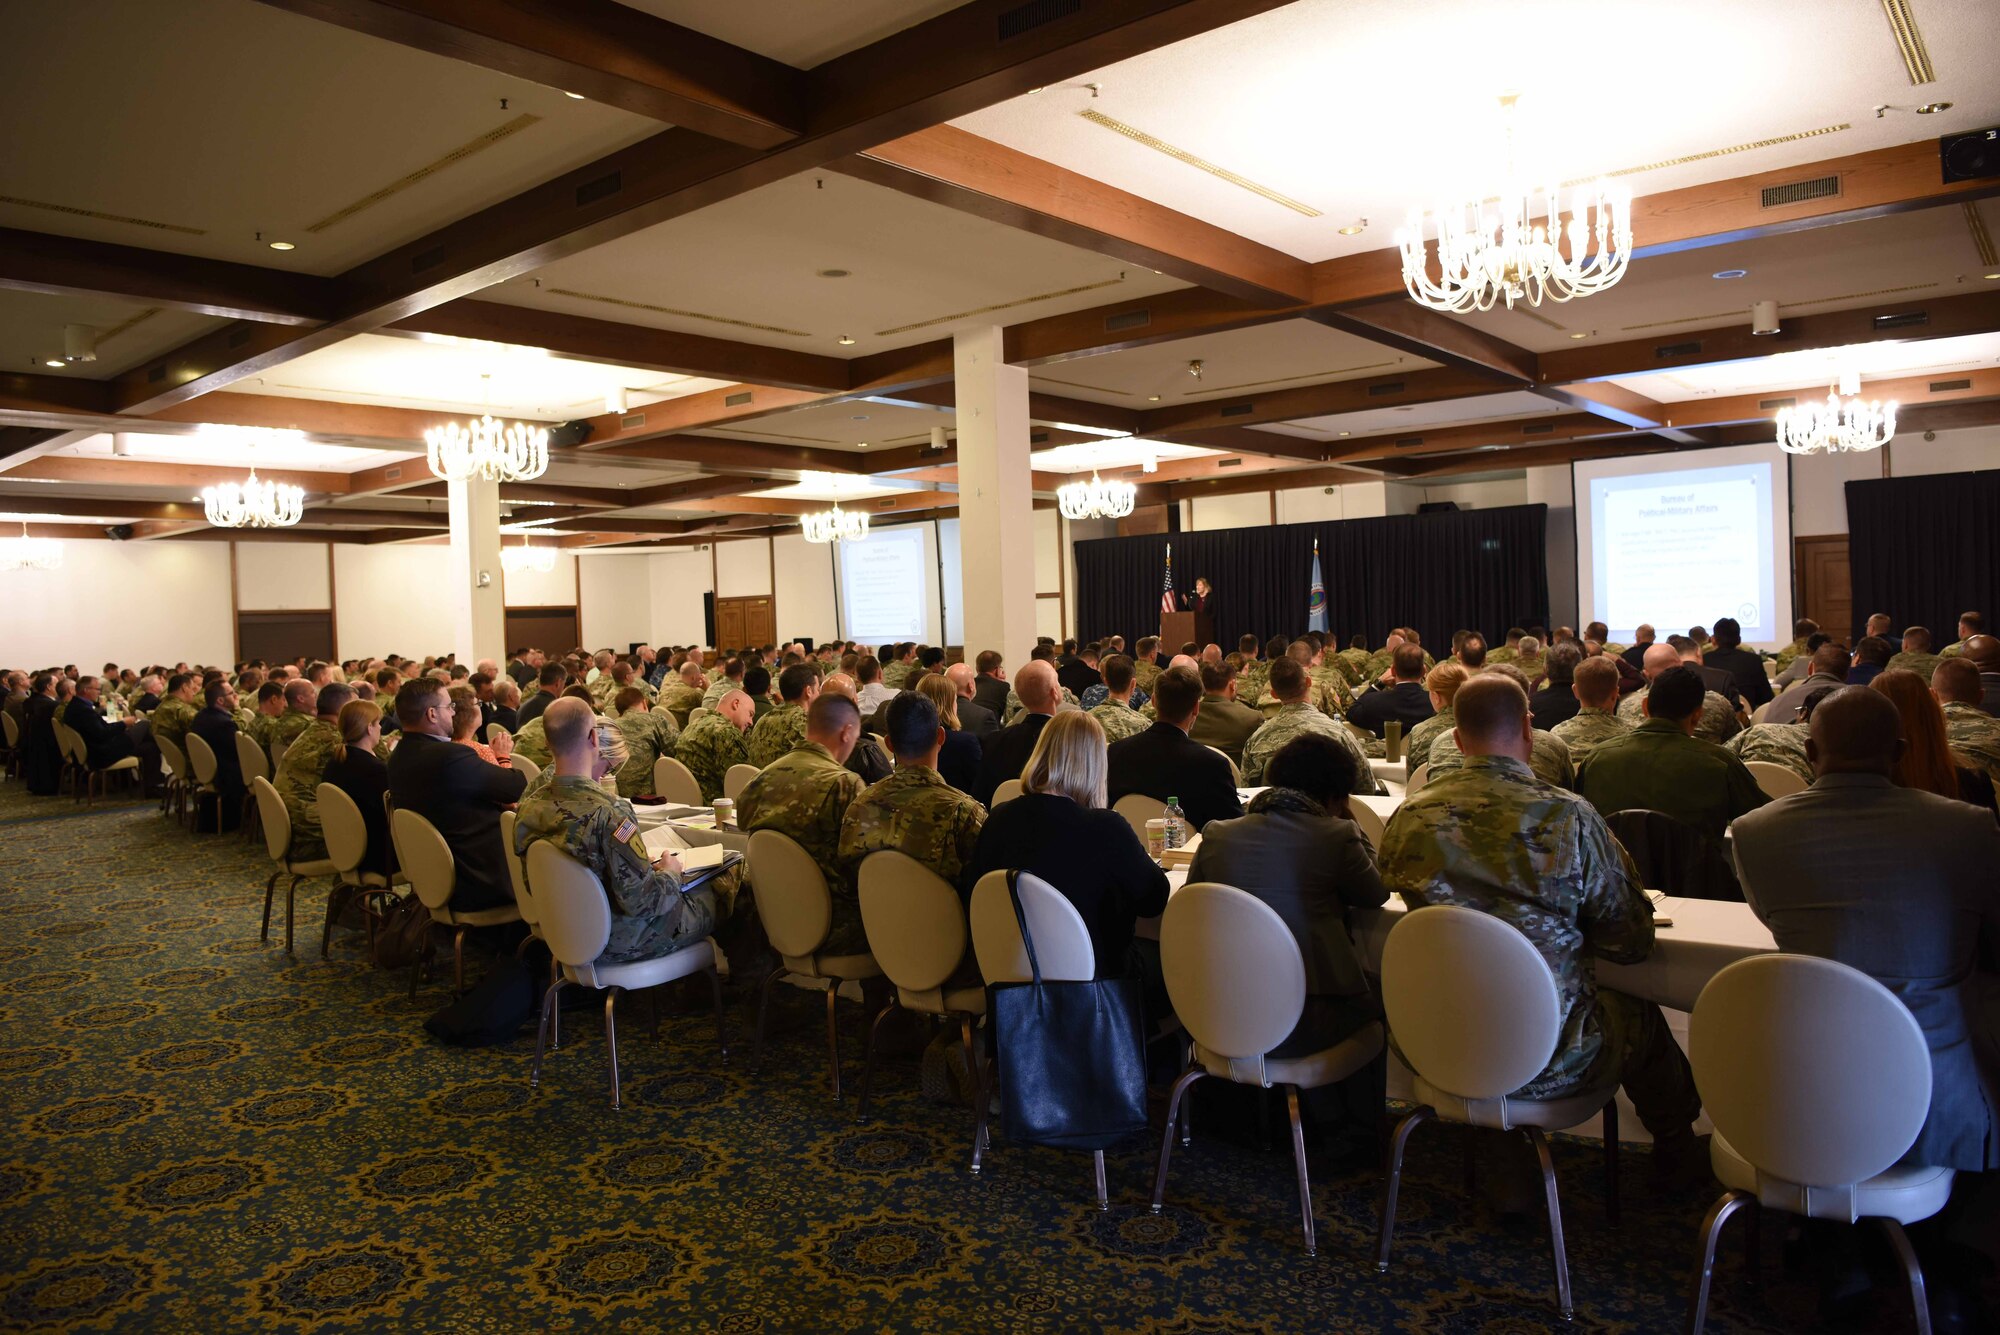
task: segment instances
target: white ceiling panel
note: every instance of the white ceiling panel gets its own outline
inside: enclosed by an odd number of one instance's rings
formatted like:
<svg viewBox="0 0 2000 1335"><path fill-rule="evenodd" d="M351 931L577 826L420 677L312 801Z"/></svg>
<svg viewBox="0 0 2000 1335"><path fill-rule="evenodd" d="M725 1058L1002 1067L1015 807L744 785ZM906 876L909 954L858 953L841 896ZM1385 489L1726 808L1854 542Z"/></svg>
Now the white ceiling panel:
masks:
<svg viewBox="0 0 2000 1335"><path fill-rule="evenodd" d="M805 70L958 6L963 0L796 0L758 0L748 5L739 0L619 0L624 4Z"/></svg>
<svg viewBox="0 0 2000 1335"><path fill-rule="evenodd" d="M1377 435L1425 427L1467 424L1565 414L1575 410L1521 390L1477 397L1322 416L1257 428L1314 439Z"/></svg>
<svg viewBox="0 0 2000 1335"><path fill-rule="evenodd" d="M1425 368L1435 364L1307 320L1292 320L1068 361L1030 371L1034 387L1050 393L1143 409L1250 393L1267 393L1309 385ZM1189 368L1192 361L1202 362L1198 380Z"/></svg>
<svg viewBox="0 0 2000 1335"><path fill-rule="evenodd" d="M2000 334L1988 334L1901 343L1874 343L1850 348L1787 352L1753 361L1619 378L1613 382L1663 402L1755 393L1833 383L1843 368L1851 366L1861 374L1865 393L1867 381L2000 367Z"/></svg>
<svg viewBox="0 0 2000 1335"><path fill-rule="evenodd" d="M97 380L108 379L224 324L220 319L113 298L46 294L0 289L0 370ZM50 358L61 359L65 349L65 325L86 324L97 332L97 361L48 367Z"/></svg>

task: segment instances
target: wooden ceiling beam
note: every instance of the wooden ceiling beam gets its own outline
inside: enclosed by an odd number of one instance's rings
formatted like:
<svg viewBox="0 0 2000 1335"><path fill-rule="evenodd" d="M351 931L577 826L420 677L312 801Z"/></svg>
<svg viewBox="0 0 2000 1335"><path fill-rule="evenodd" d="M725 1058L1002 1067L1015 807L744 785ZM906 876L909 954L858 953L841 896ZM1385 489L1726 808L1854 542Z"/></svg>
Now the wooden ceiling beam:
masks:
<svg viewBox="0 0 2000 1335"><path fill-rule="evenodd" d="M1311 318L1322 325L1460 370L1487 375L1513 385L1527 385L1537 381L1537 354L1402 297L1345 309L1316 312Z"/></svg>
<svg viewBox="0 0 2000 1335"><path fill-rule="evenodd" d="M171 463L118 458L43 457L0 474L0 485L12 480L122 486L167 486L187 489L192 492L204 486L243 480L244 468ZM258 474L262 479L303 488L310 495L344 495L348 490L349 474L265 469Z"/></svg>
<svg viewBox="0 0 2000 1335"><path fill-rule="evenodd" d="M74 518L88 518L137 520L175 520L207 522L201 503L191 503L33 495L14 493L0 499L0 510L57 515Z"/></svg>
<svg viewBox="0 0 2000 1335"><path fill-rule="evenodd" d="M1904 410L1939 404L2000 398L2000 368L1989 367L1963 372L1943 372L1932 375L1864 380L1861 386L1861 397L1873 400L1896 400ZM1772 421L1779 408L1819 400L1827 393L1825 382L1795 388L1716 398L1686 400L1666 405L1670 426L1696 427Z"/></svg>
<svg viewBox="0 0 2000 1335"><path fill-rule="evenodd" d="M316 324L330 317L336 305L337 286L332 280L271 268L10 228L0 228L0 288L65 296L109 297L211 316L296 326Z"/></svg>
<svg viewBox="0 0 2000 1335"><path fill-rule="evenodd" d="M1501 390L1490 375L1446 367L1312 385L1254 395L1222 397L1147 411L1142 416L1145 436L1173 430L1199 430L1233 426L1242 427L1371 410L1479 397Z"/></svg>

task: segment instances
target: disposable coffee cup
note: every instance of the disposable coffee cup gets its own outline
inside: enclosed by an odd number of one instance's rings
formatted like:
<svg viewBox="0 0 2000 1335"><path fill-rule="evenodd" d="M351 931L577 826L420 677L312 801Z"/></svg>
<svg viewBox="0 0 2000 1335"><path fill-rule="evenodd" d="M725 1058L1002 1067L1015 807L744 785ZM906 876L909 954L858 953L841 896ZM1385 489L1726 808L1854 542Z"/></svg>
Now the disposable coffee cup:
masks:
<svg viewBox="0 0 2000 1335"><path fill-rule="evenodd" d="M736 811L733 799L721 798L713 802L712 809L717 827L734 827L736 823Z"/></svg>
<svg viewBox="0 0 2000 1335"><path fill-rule="evenodd" d="M1163 817L1149 819L1146 823L1145 832L1147 855L1157 862L1163 857L1167 849L1169 821Z"/></svg>

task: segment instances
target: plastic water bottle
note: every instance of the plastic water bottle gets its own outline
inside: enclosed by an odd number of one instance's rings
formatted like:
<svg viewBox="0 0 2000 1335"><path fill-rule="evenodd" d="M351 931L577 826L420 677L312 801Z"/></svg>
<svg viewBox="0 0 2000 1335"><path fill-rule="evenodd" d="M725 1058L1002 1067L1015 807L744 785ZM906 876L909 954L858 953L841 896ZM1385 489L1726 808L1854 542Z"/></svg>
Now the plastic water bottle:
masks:
<svg viewBox="0 0 2000 1335"><path fill-rule="evenodd" d="M1171 796L1167 799L1164 814L1168 822L1168 848L1180 848L1186 845L1188 838L1188 823L1176 796Z"/></svg>

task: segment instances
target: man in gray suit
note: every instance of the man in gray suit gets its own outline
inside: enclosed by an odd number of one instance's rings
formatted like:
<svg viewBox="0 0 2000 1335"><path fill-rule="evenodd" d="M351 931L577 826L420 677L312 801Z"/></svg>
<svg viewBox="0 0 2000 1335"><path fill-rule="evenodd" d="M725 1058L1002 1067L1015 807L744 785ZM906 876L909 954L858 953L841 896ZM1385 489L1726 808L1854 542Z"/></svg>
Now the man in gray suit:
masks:
<svg viewBox="0 0 2000 1335"><path fill-rule="evenodd" d="M1994 998L2000 980L1980 969L2000 957L2000 900L1992 881L2000 862L2000 825L1982 808L1896 785L1890 776L1904 744L1899 713L1887 697L1866 687L1843 687L1822 701L1811 717L1808 751L1818 777L1812 787L1735 820L1732 831L1738 869L1748 902L1773 933L1779 950L1837 960L1875 977L1903 1000L1924 1031L1931 1051L1933 1078L1929 1115L1904 1162L1977 1173L2000 1169L2000 1019Z"/></svg>

